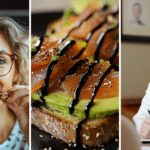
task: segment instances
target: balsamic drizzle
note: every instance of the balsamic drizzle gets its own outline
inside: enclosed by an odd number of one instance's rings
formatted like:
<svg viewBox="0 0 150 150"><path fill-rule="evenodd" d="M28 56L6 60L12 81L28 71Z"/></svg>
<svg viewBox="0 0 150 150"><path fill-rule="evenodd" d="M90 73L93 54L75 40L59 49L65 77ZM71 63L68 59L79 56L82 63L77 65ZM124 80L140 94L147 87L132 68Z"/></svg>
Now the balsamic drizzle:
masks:
<svg viewBox="0 0 150 150"><path fill-rule="evenodd" d="M48 87L51 73L52 73L54 67L58 62L60 60L50 60L52 61L48 64L44 74L45 75L44 80L44 84L43 84L41 89L40 89L38 93L40 98L42 101L43 102L38 102L38 104L35 100L35 103L32 103L33 108L34 106L37 107L39 105L45 105L46 103L46 102L44 98L44 97L48 92ZM72 40L70 41L66 43L65 42L65 47L56 54L56 56L60 56L59 57L65 54L67 50L68 51L76 42L77 41Z"/></svg>
<svg viewBox="0 0 150 150"><path fill-rule="evenodd" d="M92 96L89 102L89 104L88 102L85 106L85 110L86 118L90 118L89 117L90 108L93 106L93 102L96 94L101 84L104 79L110 72L112 68L112 66L108 66L110 67L103 73L102 74L99 78L98 80L99 80L96 85L93 91Z"/></svg>
<svg viewBox="0 0 150 150"><path fill-rule="evenodd" d="M95 52L94 59L96 63L92 63L90 64L88 68L86 73L81 77L78 85L76 88L75 92L74 93L74 97L73 101L69 104L69 110L70 114L72 114L74 110L74 106L78 103L79 97L80 92L82 87L86 81L88 77L92 71L94 66L96 65L94 64L98 63L98 59L100 48L102 44L104 39L107 34L108 33L117 29L116 28L118 28L118 25L114 28L111 28L107 30L108 31L102 33L99 37L97 41L97 44Z"/></svg>
<svg viewBox="0 0 150 150"><path fill-rule="evenodd" d="M92 63L89 65L90 69L88 68L87 72L79 79L83 79L82 83L81 80L80 81L74 93L74 97L73 101L69 104L69 110L70 114L72 114L74 110L74 106L78 103L79 99L79 95L81 91L82 86L83 86L94 67L97 62L98 64L98 59L100 48L107 33L108 33L117 29L118 28L118 24L115 28L111 28L101 34L97 41L97 46L95 51L94 60L95 58L95 63ZM89 118L89 113L91 106L92 108L94 98L104 78L110 71L111 69L111 67L109 67L106 72L104 72L97 83L97 84L93 91L92 96L89 103L86 105L85 106L85 110L86 118L80 122L78 124L76 127L76 144L75 142L74 146L79 147L80 147L81 143L80 142L80 132L82 124ZM86 77L83 76L87 75L86 76ZM84 80L85 77L85 82Z"/></svg>
<svg viewBox="0 0 150 150"><path fill-rule="evenodd" d="M95 60L99 61L98 60L99 54L99 50L102 45L104 39L107 33L111 32L117 29L119 25L118 23L117 26L113 28L109 28L107 31L102 33L99 37L97 41L97 44L95 52L95 57L94 55Z"/></svg>
<svg viewBox="0 0 150 150"><path fill-rule="evenodd" d="M73 101L69 104L69 111L71 115L74 111L74 108L77 103L78 103L79 99L79 95L81 91L82 88L87 80L88 76L91 74L94 67L98 62L98 59L100 48L107 33L108 33L115 30L118 26L117 27L108 29L107 31L102 33L99 37L97 41L97 45L95 51L94 60L95 58L95 63L91 63L88 67L88 68L85 74L81 77L78 85L74 93L74 97ZM93 102L96 94L105 76L109 74L112 68L112 66L108 66L110 67L98 78L98 81L93 91L92 96L89 102L89 103L86 104L84 109L85 109L86 118L84 119L80 122L78 124L76 127L76 141L74 145L74 146L79 148L81 144L80 141L80 134L79 134L83 123L86 122L89 117L90 108L93 106ZM52 72L54 67L58 62L58 60L52 60L48 65L46 69L45 74L44 83L42 87L39 91L39 96L42 101L42 102L37 101L37 102L31 105L36 107L39 105L45 105L46 103L44 97L48 92L48 86L50 78L50 76ZM59 80L59 85L64 80L66 76L74 73L81 64L85 62L85 60L80 60L72 67L64 77ZM61 43L68 37L72 30L79 27L83 22L87 20L95 14L93 13L92 13L84 20L78 23L75 27L71 28L68 32L58 43L59 44ZM58 53L57 52L57 56L61 56L72 47L75 43L75 41L69 41L71 42L67 43L65 47ZM103 25L107 20L105 20L105 21L101 23L88 34L86 38L86 41L87 43L90 39L93 33ZM110 60L112 62L119 49L119 44L115 50L114 50ZM85 49L84 47L79 53L74 59L75 59L79 58ZM37 48L39 50L43 41L44 37L41 37L41 41L39 46L35 48ZM106 5L104 5L102 9L103 11L107 9L108 7L107 3ZM118 11L113 14L114 15L118 13Z"/></svg>
<svg viewBox="0 0 150 150"><path fill-rule="evenodd" d="M93 16L95 14L93 13L91 14L90 14L87 18L82 21L77 23L77 25L71 28L68 32L58 43L58 44L62 43L66 38L67 40L67 38L72 31L77 28L81 26L82 24L83 23Z"/></svg>
<svg viewBox="0 0 150 150"><path fill-rule="evenodd" d="M58 44L62 43L69 35L73 30L79 27L86 21L90 18L96 13L94 12L92 13L86 18L82 21L80 22L78 22L78 24L70 29L66 35L58 42ZM107 5L109 4L105 4L101 10L102 11L106 10L109 6Z"/></svg>
<svg viewBox="0 0 150 150"><path fill-rule="evenodd" d="M37 50L38 52L40 49L45 36L41 36L39 40L40 40L40 41L39 45L35 47Z"/></svg>
<svg viewBox="0 0 150 150"><path fill-rule="evenodd" d="M47 94L48 90L49 79L51 74L54 67L58 62L58 60L52 60L48 65L45 71L45 73L44 84L43 84L41 89L40 89L38 93L40 98L41 99L43 103L41 104L45 105L46 103L45 99L44 98L45 95Z"/></svg>
<svg viewBox="0 0 150 150"><path fill-rule="evenodd" d="M86 72L80 79L79 83L76 88L74 93L74 97L73 101L69 104L69 111L71 115L74 111L74 106L78 103L79 99L79 95L82 88L87 80L88 76L90 75L92 71L94 66L95 66L95 63L91 63L88 67L88 68Z"/></svg>
<svg viewBox="0 0 150 150"><path fill-rule="evenodd" d="M98 23L97 27L92 30L87 36L85 42L87 42L88 44L88 42L95 31L96 31L104 25L107 21L107 19L105 20L99 24ZM78 55L73 58L73 60L78 59L83 53L86 47L84 47L78 54ZM112 14L114 17L117 13L118 15L119 9L114 13L112 13ZM104 4L104 11L106 8L105 7L109 8L107 6L109 5L105 6ZM102 7L102 9L103 9L103 8Z"/></svg>
<svg viewBox="0 0 150 150"><path fill-rule="evenodd" d="M119 50L119 43L118 43L116 48L114 50L110 59L110 63L111 65L113 61Z"/></svg>
<svg viewBox="0 0 150 150"><path fill-rule="evenodd" d="M59 80L59 84L61 85L61 83L65 78L65 77L74 73L78 68L80 66L88 60L84 60L82 59L78 61L68 72L68 73Z"/></svg>
<svg viewBox="0 0 150 150"><path fill-rule="evenodd" d="M95 31L102 27L106 22L106 20L101 23L88 34L85 41L85 42L89 43L88 42ZM73 58L73 60L78 59L83 53L86 47L84 47L78 54L78 55Z"/></svg>

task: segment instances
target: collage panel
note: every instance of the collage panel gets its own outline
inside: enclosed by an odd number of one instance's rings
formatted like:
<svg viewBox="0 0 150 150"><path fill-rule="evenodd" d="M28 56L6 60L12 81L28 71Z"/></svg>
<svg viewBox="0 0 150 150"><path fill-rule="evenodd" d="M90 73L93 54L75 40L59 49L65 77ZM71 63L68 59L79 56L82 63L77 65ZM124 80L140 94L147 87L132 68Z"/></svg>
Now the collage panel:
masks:
<svg viewBox="0 0 150 150"><path fill-rule="evenodd" d="M13 1L3 1L0 6L0 150L22 150L20 149L29 150L29 1L22 1L17 0Z"/></svg>
<svg viewBox="0 0 150 150"><path fill-rule="evenodd" d="M53 1L45 0L43 3L39 0L32 0L31 3L31 55L31 103L32 107L31 118L31 149L36 150L40 149L51 150L72 150L76 149L117 150L119 149L119 1L117 0L102 1L94 0L63 0Z"/></svg>
<svg viewBox="0 0 150 150"><path fill-rule="evenodd" d="M121 150L129 150L133 149L138 150L150 150L150 70L149 66L150 60L150 43L149 45L150 39L150 20L147 18L150 13L150 4L148 0L143 1L137 0L126 0L122 2L122 31L121 54Z"/></svg>

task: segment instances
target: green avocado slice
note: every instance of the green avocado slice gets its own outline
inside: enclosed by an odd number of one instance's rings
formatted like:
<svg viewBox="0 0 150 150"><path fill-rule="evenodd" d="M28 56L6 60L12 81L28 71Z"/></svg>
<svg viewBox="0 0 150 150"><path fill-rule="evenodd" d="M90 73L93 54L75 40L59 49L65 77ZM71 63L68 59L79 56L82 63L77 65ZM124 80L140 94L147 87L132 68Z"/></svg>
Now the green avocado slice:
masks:
<svg viewBox="0 0 150 150"><path fill-rule="evenodd" d="M89 117L90 119L103 118L107 116L112 115L116 113L119 113L119 97L112 97L110 98L98 99L94 99L94 104L90 110ZM51 107L52 109L57 110L69 115L69 105L73 99L72 97L71 97L65 93L61 92L57 92L49 94L48 95L44 97L46 101L47 106ZM87 116L85 116L85 112L84 108L85 104L89 102L89 100L87 99L81 99L83 100L79 100L79 102L75 107L75 109L73 115L77 116L82 119L83 119ZM31 96L33 101L36 100L37 100L41 101L39 97L38 93L34 92Z"/></svg>

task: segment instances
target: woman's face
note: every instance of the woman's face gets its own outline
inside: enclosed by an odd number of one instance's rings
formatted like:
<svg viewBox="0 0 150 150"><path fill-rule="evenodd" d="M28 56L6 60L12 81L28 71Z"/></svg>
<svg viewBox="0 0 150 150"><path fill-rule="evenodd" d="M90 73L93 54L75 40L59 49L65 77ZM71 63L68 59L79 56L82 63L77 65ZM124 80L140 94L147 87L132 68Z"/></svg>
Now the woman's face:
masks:
<svg viewBox="0 0 150 150"><path fill-rule="evenodd" d="M15 65L15 61L13 61L12 67L9 73L4 76L0 76L0 92L4 91L2 90L6 91L12 86L13 82L14 82L18 79L16 79L17 77ZM0 53L4 53L13 54L13 53L3 33L0 32ZM0 102L1 104L1 100Z"/></svg>

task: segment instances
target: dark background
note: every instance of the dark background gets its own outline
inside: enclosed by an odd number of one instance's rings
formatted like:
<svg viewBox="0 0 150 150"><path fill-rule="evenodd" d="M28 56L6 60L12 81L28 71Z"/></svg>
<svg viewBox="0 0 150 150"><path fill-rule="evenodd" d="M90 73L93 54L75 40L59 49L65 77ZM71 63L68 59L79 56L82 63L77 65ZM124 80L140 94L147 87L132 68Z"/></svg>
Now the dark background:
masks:
<svg viewBox="0 0 150 150"><path fill-rule="evenodd" d="M31 31L32 35L41 36L45 35L46 29L49 23L61 17L63 13L64 12L62 12L58 11L60 12L56 12L42 13L38 13L32 14L31 21Z"/></svg>
<svg viewBox="0 0 150 150"><path fill-rule="evenodd" d="M3 0L1 4L0 5L0 16L5 16L9 17L13 19L18 23L24 26L28 29L29 29L29 0ZM13 11L23 11L25 12L24 15L21 16L20 13L16 14L15 16L11 14L11 12L15 12ZM8 10L10 13L10 14L9 16L8 14Z"/></svg>

